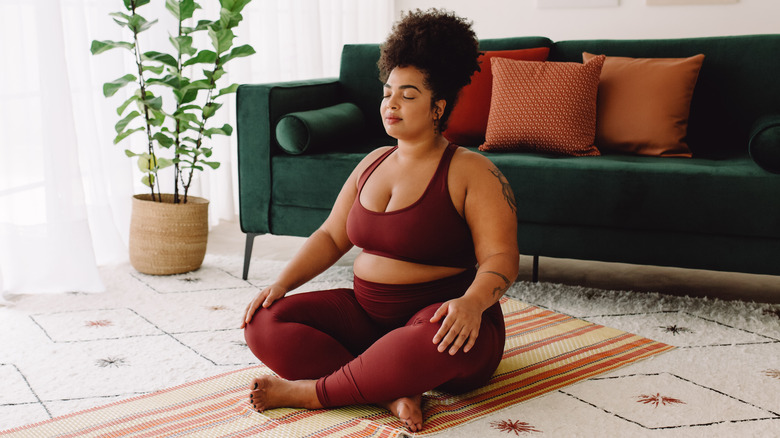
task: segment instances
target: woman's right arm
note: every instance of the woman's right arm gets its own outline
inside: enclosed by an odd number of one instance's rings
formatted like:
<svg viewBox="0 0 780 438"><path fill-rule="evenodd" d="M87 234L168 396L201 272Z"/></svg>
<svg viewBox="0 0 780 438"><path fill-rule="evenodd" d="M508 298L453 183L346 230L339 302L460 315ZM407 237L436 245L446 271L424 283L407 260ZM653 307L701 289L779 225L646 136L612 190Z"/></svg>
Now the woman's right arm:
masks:
<svg viewBox="0 0 780 438"><path fill-rule="evenodd" d="M367 155L354 170L343 186L328 217L321 227L314 232L286 266L273 284L263 289L247 306L241 328L245 327L251 320L254 314L261 306L267 308L275 301L283 297L289 292L306 283L330 267L353 247L347 235L346 228L347 217L357 195L357 180L365 169L385 148L380 148Z"/></svg>

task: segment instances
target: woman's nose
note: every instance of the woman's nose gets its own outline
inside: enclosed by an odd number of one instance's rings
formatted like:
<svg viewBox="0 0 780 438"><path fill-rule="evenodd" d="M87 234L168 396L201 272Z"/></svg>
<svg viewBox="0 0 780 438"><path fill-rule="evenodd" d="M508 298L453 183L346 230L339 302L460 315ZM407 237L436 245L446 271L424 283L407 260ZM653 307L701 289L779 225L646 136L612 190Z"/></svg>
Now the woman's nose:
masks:
<svg viewBox="0 0 780 438"><path fill-rule="evenodd" d="M391 97L388 101L388 106L389 108L394 110L398 108L398 102L397 98L393 97Z"/></svg>

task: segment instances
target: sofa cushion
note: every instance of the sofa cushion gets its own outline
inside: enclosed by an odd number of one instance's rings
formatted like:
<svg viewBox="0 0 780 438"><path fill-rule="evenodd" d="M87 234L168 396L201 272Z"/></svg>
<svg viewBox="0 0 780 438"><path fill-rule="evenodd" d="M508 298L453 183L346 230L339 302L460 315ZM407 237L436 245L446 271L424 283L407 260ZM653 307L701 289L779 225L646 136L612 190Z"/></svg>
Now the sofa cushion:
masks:
<svg viewBox="0 0 780 438"><path fill-rule="evenodd" d="M533 151L553 154L583 156L600 154L594 145L596 122L596 102L599 78L605 56L596 56L586 64L574 63L516 61L500 58L492 58L493 90L485 142L479 149L485 151Z"/></svg>
<svg viewBox="0 0 780 438"><path fill-rule="evenodd" d="M328 144L346 140L348 136L354 135L363 129L364 117L360 109L354 103L343 103L320 109L291 113L281 117L277 123L275 131L277 142L284 151L294 155L301 154L309 150L314 150L322 148Z"/></svg>
<svg viewBox="0 0 780 438"><path fill-rule="evenodd" d="M686 141L694 157L720 157L747 154L747 142L752 125L759 117L780 111L780 90L776 79L780 73L780 34L664 39L635 39L615 40L603 39L559 41L553 45L548 61L581 62L583 52L638 58L683 58L701 54L705 55L692 100Z"/></svg>
<svg viewBox="0 0 780 438"><path fill-rule="evenodd" d="M749 152L754 161L761 167L769 172L780 173L780 114L774 114L759 118L754 125L749 140Z"/></svg>
<svg viewBox="0 0 780 438"><path fill-rule="evenodd" d="M485 154L499 167L511 184L516 196L519 221L557 226L576 226L664 232L673 232L780 238L780 186L775 175L765 172L755 165L747 154L731 159L694 158L682 160L671 160L667 158L612 154L595 157L553 157L536 154ZM759 205L761 214L745 214L756 211Z"/></svg>
<svg viewBox="0 0 780 438"><path fill-rule="evenodd" d="M447 129L443 134L450 141L461 146L478 146L484 143L489 113L493 79L491 65L491 58L498 57L517 60L538 61L545 61L549 53L549 47L527 49L483 52L479 58L481 71L475 72L471 79L471 83L462 89L456 104L450 115Z"/></svg>
<svg viewBox="0 0 780 438"><path fill-rule="evenodd" d="M604 150L642 155L677 157L691 157L691 152L685 141L691 101L704 54L686 58L635 58L607 56L601 72L598 94L596 144L600 151ZM586 62L597 55L584 52L582 61Z"/></svg>

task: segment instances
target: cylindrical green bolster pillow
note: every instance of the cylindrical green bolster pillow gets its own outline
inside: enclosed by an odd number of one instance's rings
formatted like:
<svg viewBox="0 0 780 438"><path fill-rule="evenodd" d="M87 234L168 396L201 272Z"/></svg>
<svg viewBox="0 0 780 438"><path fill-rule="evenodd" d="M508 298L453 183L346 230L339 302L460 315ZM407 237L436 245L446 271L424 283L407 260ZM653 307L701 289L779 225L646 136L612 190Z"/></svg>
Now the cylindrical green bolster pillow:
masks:
<svg viewBox="0 0 780 438"><path fill-rule="evenodd" d="M749 145L749 153L753 160L762 168L773 173L780 173L780 114L773 114L760 117L754 124L750 132Z"/></svg>
<svg viewBox="0 0 780 438"><path fill-rule="evenodd" d="M353 103L342 103L336 105L315 110L291 113L284 116L278 121L275 129L277 141L280 146L285 152L295 155L314 150L335 142L343 141L350 135L362 130L364 126L364 117L361 110Z"/></svg>

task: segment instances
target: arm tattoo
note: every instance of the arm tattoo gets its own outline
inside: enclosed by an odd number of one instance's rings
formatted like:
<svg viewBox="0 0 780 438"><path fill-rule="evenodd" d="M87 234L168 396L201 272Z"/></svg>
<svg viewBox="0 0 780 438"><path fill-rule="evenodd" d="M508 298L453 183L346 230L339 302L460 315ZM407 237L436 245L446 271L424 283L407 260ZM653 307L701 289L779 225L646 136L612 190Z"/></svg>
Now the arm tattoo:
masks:
<svg viewBox="0 0 780 438"><path fill-rule="evenodd" d="M493 291L493 295L494 299L496 299L504 295L509 288L512 282L504 275L498 272L492 271L487 271L483 274L491 274L495 275L499 277L504 281L504 285L496 287Z"/></svg>
<svg viewBox="0 0 780 438"><path fill-rule="evenodd" d="M494 169L489 169L492 174L498 179L502 186L502 192L504 197L513 213L513 214L517 214L517 207L516 200L512 191L511 186L506 178L497 167L492 168Z"/></svg>

